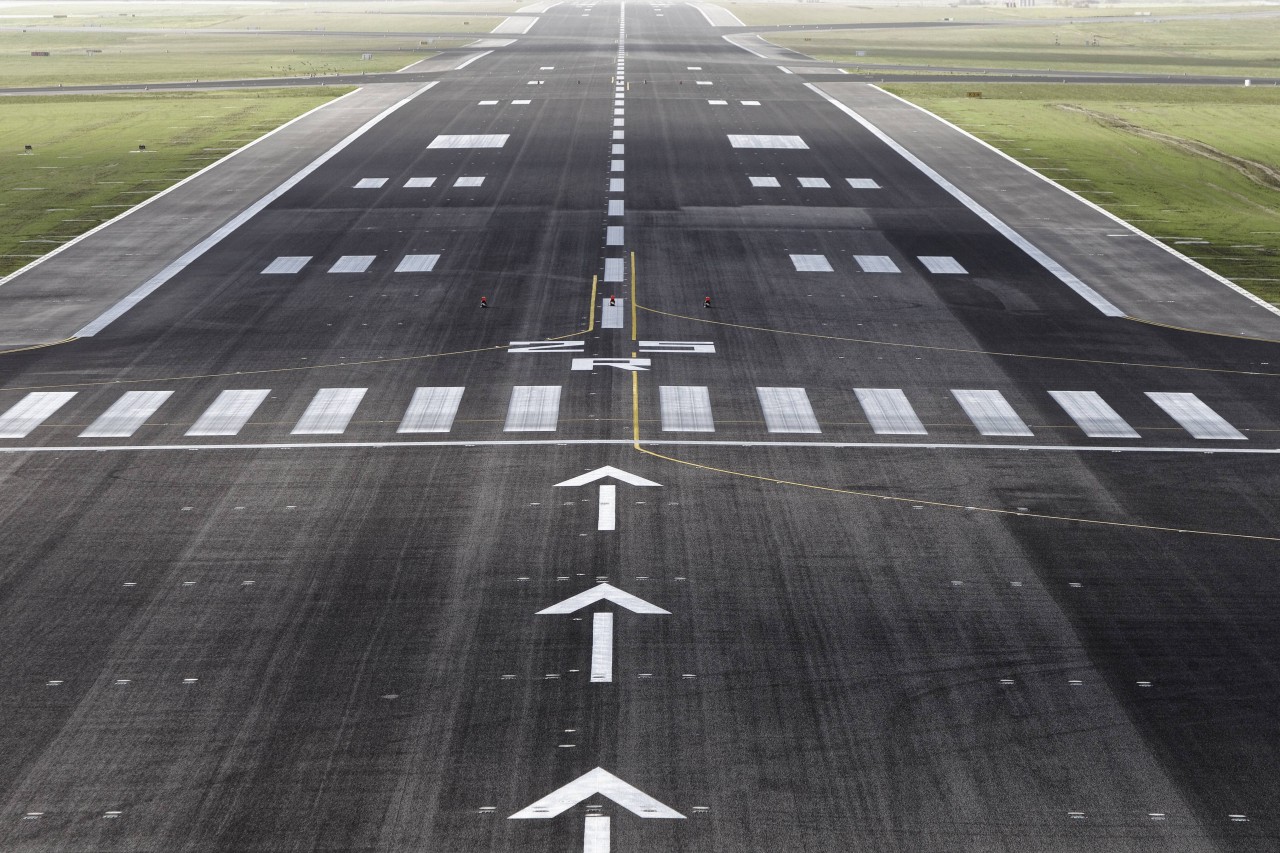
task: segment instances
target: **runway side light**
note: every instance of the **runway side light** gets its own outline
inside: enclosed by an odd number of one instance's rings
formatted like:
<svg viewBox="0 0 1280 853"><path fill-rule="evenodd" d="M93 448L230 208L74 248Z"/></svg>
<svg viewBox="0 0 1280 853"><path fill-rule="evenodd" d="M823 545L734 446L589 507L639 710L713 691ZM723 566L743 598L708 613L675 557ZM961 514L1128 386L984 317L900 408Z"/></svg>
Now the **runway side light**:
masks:
<svg viewBox="0 0 1280 853"><path fill-rule="evenodd" d="M616 301L615 296L611 294L609 300L609 304L612 308L612 306L616 306Z"/></svg>
<svg viewBox="0 0 1280 853"><path fill-rule="evenodd" d="M480 302L480 308L487 308L487 297L481 295Z"/></svg>
<svg viewBox="0 0 1280 853"><path fill-rule="evenodd" d="M704 308L711 308L711 298L709 295L704 298Z"/></svg>

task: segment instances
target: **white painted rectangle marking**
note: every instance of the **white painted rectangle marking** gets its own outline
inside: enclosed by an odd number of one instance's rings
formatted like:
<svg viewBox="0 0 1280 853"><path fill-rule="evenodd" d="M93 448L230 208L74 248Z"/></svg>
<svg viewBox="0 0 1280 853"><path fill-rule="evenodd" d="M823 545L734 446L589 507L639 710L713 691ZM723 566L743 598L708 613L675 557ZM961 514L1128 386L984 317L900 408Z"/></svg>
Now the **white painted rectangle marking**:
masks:
<svg viewBox="0 0 1280 853"><path fill-rule="evenodd" d="M991 390L953 390L952 394L982 435L987 436L1013 436L1032 437L1033 433L999 391Z"/></svg>
<svg viewBox="0 0 1280 853"><path fill-rule="evenodd" d="M621 298L617 298L614 305L610 305L610 299L607 297L602 300L601 328L624 328L624 306L625 300Z"/></svg>
<svg viewBox="0 0 1280 853"><path fill-rule="evenodd" d="M613 130L612 133L612 140L621 140L625 139L625 131L621 130Z"/></svg>
<svg viewBox="0 0 1280 853"><path fill-rule="evenodd" d="M611 144L611 155L621 155L625 154L625 144Z"/></svg>
<svg viewBox="0 0 1280 853"><path fill-rule="evenodd" d="M120 438L132 436L161 405L172 395L173 391L131 391L125 393L79 435L83 438Z"/></svg>
<svg viewBox="0 0 1280 853"><path fill-rule="evenodd" d="M803 188L831 188L826 179L818 177L798 177L799 185Z"/></svg>
<svg viewBox="0 0 1280 853"><path fill-rule="evenodd" d="M708 105L728 105L728 101L721 99L711 99L707 101Z"/></svg>
<svg viewBox="0 0 1280 853"><path fill-rule="evenodd" d="M478 106L485 106L496 105L500 102L496 100L482 100L478 102Z"/></svg>
<svg viewBox="0 0 1280 853"><path fill-rule="evenodd" d="M613 678L613 614L608 612L595 612L593 616L593 640L592 647L590 681L594 683L612 682Z"/></svg>
<svg viewBox="0 0 1280 853"><path fill-rule="evenodd" d="M599 814L589 814L585 817L584 830L584 842L583 853L611 853L611 837L610 816Z"/></svg>
<svg viewBox="0 0 1280 853"><path fill-rule="evenodd" d="M899 389L879 389L855 388L855 393L874 431L878 434L913 435L926 435L927 431L917 416L903 392Z"/></svg>
<svg viewBox="0 0 1280 853"><path fill-rule="evenodd" d="M757 387L757 393L769 433L796 433L813 434L822 433L804 387Z"/></svg>
<svg viewBox="0 0 1280 853"><path fill-rule="evenodd" d="M353 188L362 189L374 189L383 187L387 182L388 178L363 178L356 183Z"/></svg>
<svg viewBox="0 0 1280 853"><path fill-rule="evenodd" d="M611 217L624 216L624 200L620 199L613 199L608 201L608 206L607 215Z"/></svg>
<svg viewBox="0 0 1280 853"><path fill-rule="evenodd" d="M616 159L610 161L610 171L615 172L621 172L625 170L625 161Z"/></svg>
<svg viewBox="0 0 1280 853"><path fill-rule="evenodd" d="M696 81L696 85L703 86L709 86L713 85L713 81Z"/></svg>
<svg viewBox="0 0 1280 853"><path fill-rule="evenodd" d="M453 187L479 187L483 185L486 176L461 176L455 180Z"/></svg>
<svg viewBox="0 0 1280 853"><path fill-rule="evenodd" d="M414 254L404 256L395 269L396 273L413 272L431 272L440 258L440 254Z"/></svg>
<svg viewBox="0 0 1280 853"><path fill-rule="evenodd" d="M624 192L625 184L623 178L611 178L609 181L609 192Z"/></svg>
<svg viewBox="0 0 1280 853"><path fill-rule="evenodd" d="M504 146L509 138L509 134L462 134L458 135L438 135L428 144L427 149L462 149L485 148L500 148Z"/></svg>
<svg viewBox="0 0 1280 853"><path fill-rule="evenodd" d="M800 136L788 135L734 134L729 134L728 138L732 147L746 149L774 149L807 150L808 146Z"/></svg>
<svg viewBox="0 0 1280 853"><path fill-rule="evenodd" d="M615 118L613 121L613 127L625 127L625 118Z"/></svg>
<svg viewBox="0 0 1280 853"><path fill-rule="evenodd" d="M511 101L511 105L531 105L531 99L515 99Z"/></svg>
<svg viewBox="0 0 1280 853"><path fill-rule="evenodd" d="M1192 393L1177 393L1147 392L1147 396L1196 439L1247 440L1244 435Z"/></svg>
<svg viewBox="0 0 1280 853"><path fill-rule="evenodd" d="M687 66L686 70L694 71L698 71L703 70L703 66Z"/></svg>
<svg viewBox="0 0 1280 853"><path fill-rule="evenodd" d="M338 435L343 434L367 391L367 388L321 388L315 395L291 432L295 435Z"/></svg>
<svg viewBox="0 0 1280 853"><path fill-rule="evenodd" d="M613 110L613 116L625 116L625 107L615 107Z"/></svg>
<svg viewBox="0 0 1280 853"><path fill-rule="evenodd" d="M1059 404L1087 436L1095 438L1140 438L1139 434L1107 403L1094 391L1049 391L1050 396Z"/></svg>
<svg viewBox="0 0 1280 853"><path fill-rule="evenodd" d="M780 187L780 182L776 177L766 176L753 176L749 178L752 187L765 187L776 188Z"/></svg>
<svg viewBox="0 0 1280 853"><path fill-rule="evenodd" d="M262 274L293 274L301 271L312 258L311 256L284 256L275 258L267 267L262 270Z"/></svg>
<svg viewBox="0 0 1280 853"><path fill-rule="evenodd" d="M437 177L411 177L406 182L404 188L428 188L433 186Z"/></svg>
<svg viewBox="0 0 1280 853"><path fill-rule="evenodd" d="M613 246L621 246L624 242L624 226L607 226L606 231L606 245Z"/></svg>
<svg viewBox="0 0 1280 853"><path fill-rule="evenodd" d="M967 270L954 258L949 256L919 256L919 261L933 274L967 274Z"/></svg>
<svg viewBox="0 0 1280 853"><path fill-rule="evenodd" d="M846 178L847 182L853 189L878 189L882 187L874 180L867 178Z"/></svg>
<svg viewBox="0 0 1280 853"><path fill-rule="evenodd" d="M660 415L663 431L702 432L714 432L714 421L707 386L659 386Z"/></svg>
<svg viewBox="0 0 1280 853"><path fill-rule="evenodd" d="M605 260L604 273L604 282L620 282L624 281L624 260L620 258L609 258Z"/></svg>
<svg viewBox="0 0 1280 853"><path fill-rule="evenodd" d="M364 273L377 257L373 255L357 255L355 256L343 256L338 259L329 270L330 273Z"/></svg>
<svg viewBox="0 0 1280 853"><path fill-rule="evenodd" d="M809 255L791 254L790 258L796 270L797 271L820 272L832 272L833 268L829 262L825 255Z"/></svg>
<svg viewBox="0 0 1280 853"><path fill-rule="evenodd" d="M760 106L761 102L757 100L744 100L740 102L742 106Z"/></svg>
<svg viewBox="0 0 1280 853"><path fill-rule="evenodd" d="M508 432L555 431L558 425L558 414L561 391L561 386L516 386L512 389L504 431Z"/></svg>
<svg viewBox="0 0 1280 853"><path fill-rule="evenodd" d="M464 387L417 387L396 433L402 434L431 433L448 433L451 429L464 393Z"/></svg>
<svg viewBox="0 0 1280 853"><path fill-rule="evenodd" d="M873 255L853 255L855 260L863 272L872 273L900 273L899 268L889 256Z"/></svg>
<svg viewBox="0 0 1280 853"><path fill-rule="evenodd" d="M75 396L77 392L32 392L27 394L17 403L0 416L0 438L21 438L25 437Z"/></svg>
<svg viewBox="0 0 1280 853"><path fill-rule="evenodd" d="M261 404L266 400L270 393L270 389L256 389L252 390L224 390L202 414L195 423L185 434L189 436L234 436L240 431Z"/></svg>
<svg viewBox="0 0 1280 853"><path fill-rule="evenodd" d="M599 486L598 511L598 523L597 530L602 531L612 531L616 529L616 486L612 484L603 484Z"/></svg>
<svg viewBox="0 0 1280 853"><path fill-rule="evenodd" d="M623 98L619 96L615 98L614 103L614 107L625 107L625 102Z"/></svg>

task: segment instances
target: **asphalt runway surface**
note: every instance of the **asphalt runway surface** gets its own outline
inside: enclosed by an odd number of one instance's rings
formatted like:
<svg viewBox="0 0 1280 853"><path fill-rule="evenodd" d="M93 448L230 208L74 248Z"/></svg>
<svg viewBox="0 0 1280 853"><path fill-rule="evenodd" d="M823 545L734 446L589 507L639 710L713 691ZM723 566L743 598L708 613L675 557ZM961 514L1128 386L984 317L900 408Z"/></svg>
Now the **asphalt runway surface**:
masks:
<svg viewBox="0 0 1280 853"><path fill-rule="evenodd" d="M0 729L0 850L73 851L1266 851L1277 849L1277 552L1280 345L1155 326L1100 309L793 74L729 45L688 6L556 5L534 27L541 37L499 49L413 96L149 296L64 344L0 355L0 636L5 696Z"/></svg>

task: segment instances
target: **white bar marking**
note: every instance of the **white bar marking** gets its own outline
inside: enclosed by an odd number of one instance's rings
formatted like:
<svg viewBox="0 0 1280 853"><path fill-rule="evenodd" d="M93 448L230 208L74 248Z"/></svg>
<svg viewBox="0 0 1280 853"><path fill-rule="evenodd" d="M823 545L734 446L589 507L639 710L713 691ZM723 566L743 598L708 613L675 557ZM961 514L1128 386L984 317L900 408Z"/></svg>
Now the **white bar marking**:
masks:
<svg viewBox="0 0 1280 853"><path fill-rule="evenodd" d="M872 273L900 273L899 269L889 256L871 255L855 255L854 258L863 272Z"/></svg>
<svg viewBox="0 0 1280 853"><path fill-rule="evenodd" d="M606 231L606 245L611 246L621 246L624 242L624 226L607 226Z"/></svg>
<svg viewBox="0 0 1280 853"><path fill-rule="evenodd" d="M131 436L172 395L173 391L131 391L124 394L79 435L83 438L121 438Z"/></svg>
<svg viewBox="0 0 1280 853"><path fill-rule="evenodd" d="M614 199L608 201L608 208L607 215L611 217L620 216L624 216L624 201L620 199Z"/></svg>
<svg viewBox="0 0 1280 853"><path fill-rule="evenodd" d="M433 186L437 179L436 177L411 177L406 182L404 188L428 188Z"/></svg>
<svg viewBox="0 0 1280 853"><path fill-rule="evenodd" d="M1148 392L1145 394L1196 439L1247 440L1245 436L1192 393L1174 393Z"/></svg>
<svg viewBox="0 0 1280 853"><path fill-rule="evenodd" d="M616 304L611 306L609 298L602 299L601 328L613 328L617 329L624 328L624 322L625 314L624 312L625 300L620 298L614 300Z"/></svg>
<svg viewBox="0 0 1280 853"><path fill-rule="evenodd" d="M609 187L609 192L624 192L625 178L610 178Z"/></svg>
<svg viewBox="0 0 1280 853"><path fill-rule="evenodd" d="M462 176L455 180L453 187L479 187L483 185L486 176Z"/></svg>
<svg viewBox="0 0 1280 853"><path fill-rule="evenodd" d="M204 412L191 428L185 433L189 436L234 436L238 433L270 393L270 389L257 389L253 390L224 390Z"/></svg>
<svg viewBox="0 0 1280 853"><path fill-rule="evenodd" d="M1050 396L1059 404L1087 436L1095 438L1140 438L1139 434L1108 404L1094 391L1049 391Z"/></svg>
<svg viewBox="0 0 1280 853"><path fill-rule="evenodd" d="M21 438L25 437L74 397L77 392L31 392L24 396L22 400L8 409L0 418L0 438Z"/></svg>
<svg viewBox="0 0 1280 853"><path fill-rule="evenodd" d="M714 432L714 421L707 386L659 386L659 397L662 427L663 431Z"/></svg>
<svg viewBox="0 0 1280 853"><path fill-rule="evenodd" d="M808 146L800 136L790 135L728 134L730 145L735 148L808 150Z"/></svg>
<svg viewBox="0 0 1280 853"><path fill-rule="evenodd" d="M952 256L919 256L919 261L933 274L967 274L967 270L957 261Z"/></svg>
<svg viewBox="0 0 1280 853"><path fill-rule="evenodd" d="M824 255L805 255L791 254L790 258L796 270L796 271L819 272L833 272L832 266Z"/></svg>
<svg viewBox="0 0 1280 853"><path fill-rule="evenodd" d="M364 273L377 257L373 255L359 255L357 256L342 256L329 270L330 273Z"/></svg>
<svg viewBox="0 0 1280 853"><path fill-rule="evenodd" d="M847 183L854 189L878 189L882 187L873 179L865 178L847 178Z"/></svg>
<svg viewBox="0 0 1280 853"><path fill-rule="evenodd" d="M438 135L428 144L427 149L448 149L499 148L503 147L509 138L509 134L462 134L460 135Z"/></svg>
<svg viewBox="0 0 1280 853"><path fill-rule="evenodd" d="M323 388L318 391L291 432L295 435L338 435L344 433L367 391L367 388Z"/></svg>
<svg viewBox="0 0 1280 853"><path fill-rule="evenodd" d="M917 416L903 392L899 389L878 389L856 388L855 393L874 431L879 434L927 435L927 431Z"/></svg>
<svg viewBox="0 0 1280 853"><path fill-rule="evenodd" d="M610 258L605 260L604 282L620 282L624 281L624 261L620 258Z"/></svg>
<svg viewBox="0 0 1280 853"><path fill-rule="evenodd" d="M610 171L615 172L622 172L625 168L625 161L616 159L610 161Z"/></svg>
<svg viewBox="0 0 1280 853"><path fill-rule="evenodd" d="M310 256L281 256L273 260L267 267L262 270L262 274L293 274L299 272L313 258Z"/></svg>
<svg viewBox="0 0 1280 853"><path fill-rule="evenodd" d="M612 531L616 529L616 486L611 484L601 484L599 488L598 513L598 531Z"/></svg>
<svg viewBox="0 0 1280 853"><path fill-rule="evenodd" d="M608 612L598 612L593 614L593 636L590 679L591 683L613 682L613 614Z"/></svg>
<svg viewBox="0 0 1280 853"><path fill-rule="evenodd" d="M1031 431L999 391L991 390L953 390L952 394L982 435L991 436L1034 436Z"/></svg>
<svg viewBox="0 0 1280 853"><path fill-rule="evenodd" d="M450 431L464 393L464 387L417 387L403 418L396 432L400 434L423 433L446 433Z"/></svg>
<svg viewBox="0 0 1280 853"><path fill-rule="evenodd" d="M813 434L822 433L804 387L757 387L757 393L769 433L800 433Z"/></svg>
<svg viewBox="0 0 1280 853"><path fill-rule="evenodd" d="M803 188L830 188L830 184L825 178L815 177L798 177L799 184Z"/></svg>
<svg viewBox="0 0 1280 853"><path fill-rule="evenodd" d="M387 182L388 178L363 178L356 183L353 188L362 189L374 189L383 187Z"/></svg>
<svg viewBox="0 0 1280 853"><path fill-rule="evenodd" d="M405 255L394 271L398 273L411 272L431 272L441 256L438 254Z"/></svg>
<svg viewBox="0 0 1280 853"><path fill-rule="evenodd" d="M611 847L611 838L610 817L602 814L588 814L585 816L583 853L610 853Z"/></svg>
<svg viewBox="0 0 1280 853"><path fill-rule="evenodd" d="M558 425L558 413L561 391L561 386L516 386L512 389L504 431L508 432L555 431Z"/></svg>
<svg viewBox="0 0 1280 853"><path fill-rule="evenodd" d="M776 177L766 176L753 176L749 178L750 182L753 187L769 187L776 188L780 187L780 182Z"/></svg>

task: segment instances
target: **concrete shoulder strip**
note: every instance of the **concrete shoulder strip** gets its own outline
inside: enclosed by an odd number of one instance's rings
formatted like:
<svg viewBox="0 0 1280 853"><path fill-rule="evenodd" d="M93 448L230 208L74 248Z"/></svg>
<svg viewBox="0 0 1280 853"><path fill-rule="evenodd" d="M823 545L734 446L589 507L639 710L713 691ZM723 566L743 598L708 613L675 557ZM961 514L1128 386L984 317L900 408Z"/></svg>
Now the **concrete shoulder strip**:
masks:
<svg viewBox="0 0 1280 853"><path fill-rule="evenodd" d="M999 233L1011 241L1039 264L1105 315L1113 317L1126 317L1126 313L1082 281L1004 222L858 113L811 83L805 86L848 115L896 152Z"/></svg>
<svg viewBox="0 0 1280 853"><path fill-rule="evenodd" d="M187 267L279 198L384 119L435 85L434 80L383 111L360 127L290 178L260 199L163 269L75 334L76 337L90 337L97 334Z"/></svg>

